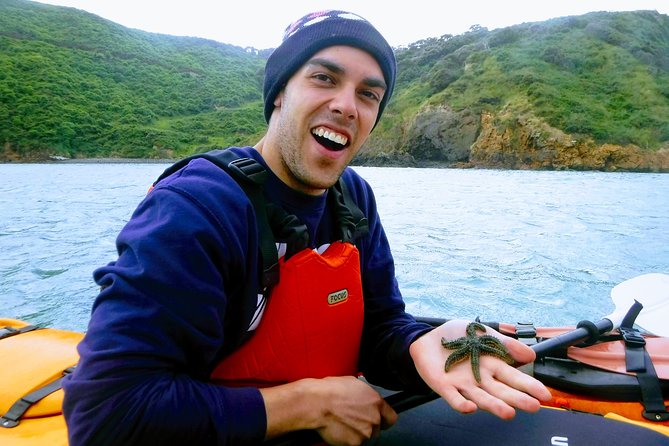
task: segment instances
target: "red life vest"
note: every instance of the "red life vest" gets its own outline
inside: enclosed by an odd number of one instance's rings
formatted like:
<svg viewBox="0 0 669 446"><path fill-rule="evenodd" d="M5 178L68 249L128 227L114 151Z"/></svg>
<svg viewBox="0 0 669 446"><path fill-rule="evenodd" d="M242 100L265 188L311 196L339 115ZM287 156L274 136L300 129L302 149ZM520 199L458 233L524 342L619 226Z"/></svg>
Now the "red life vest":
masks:
<svg viewBox="0 0 669 446"><path fill-rule="evenodd" d="M252 158L241 158L230 150L216 150L183 159L166 169L153 185L185 166L194 158L204 158L226 171L242 188L254 207L259 235L259 249L262 261L259 282L263 290L270 289L268 301L262 318L254 331L248 331L247 321L254 327L257 309L256 292L250 280L244 292L247 297L236 310L242 318L228 322L226 353L211 374L211 380L229 385L249 385L262 386L289 382L308 377L318 378L356 374L364 314L359 254L352 241L368 232L368 221L351 197L342 178L329 189L327 199L334 216L333 240L342 240L333 243L321 254L311 249L303 249L309 245L308 229L284 210L267 202L263 190L267 175L266 168ZM275 242L278 238L287 244L288 260L278 258Z"/></svg>
<svg viewBox="0 0 669 446"><path fill-rule="evenodd" d="M264 315L253 335L243 344L219 363L211 375L212 380L229 385L245 385L264 386L289 382L308 377L316 378L356 374L364 311L358 249L351 243L334 242L321 255L311 249L302 250L287 261L280 259L279 264L281 278L278 284L272 289Z"/></svg>

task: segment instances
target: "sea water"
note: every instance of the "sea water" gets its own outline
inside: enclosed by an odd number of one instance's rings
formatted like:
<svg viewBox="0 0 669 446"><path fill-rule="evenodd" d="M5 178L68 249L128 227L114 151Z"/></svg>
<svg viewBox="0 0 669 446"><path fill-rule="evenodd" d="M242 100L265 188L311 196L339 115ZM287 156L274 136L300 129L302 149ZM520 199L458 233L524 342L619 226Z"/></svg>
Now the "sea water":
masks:
<svg viewBox="0 0 669 446"><path fill-rule="evenodd" d="M641 274L653 272L669 273L669 174L392 168L354 167L374 188L381 217L394 253L397 278L409 311L417 316L479 318L485 321L528 322L544 325L571 325L585 319L597 320L613 310L609 292L616 284ZM0 164L0 317L22 319L45 326L84 331L98 287L92 280L92 271L116 258L115 238L155 178L168 166L160 163L132 164Z"/></svg>

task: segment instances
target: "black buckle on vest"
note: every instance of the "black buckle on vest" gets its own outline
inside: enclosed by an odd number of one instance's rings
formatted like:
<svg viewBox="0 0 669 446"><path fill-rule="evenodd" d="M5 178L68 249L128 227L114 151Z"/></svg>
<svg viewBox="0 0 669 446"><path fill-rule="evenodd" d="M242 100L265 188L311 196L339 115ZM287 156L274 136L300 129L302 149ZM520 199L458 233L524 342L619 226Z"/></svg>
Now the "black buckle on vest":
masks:
<svg viewBox="0 0 669 446"><path fill-rule="evenodd" d="M270 288L277 284L279 281L280 272L279 263L275 263L263 271L262 276L262 281L261 286L264 288Z"/></svg>
<svg viewBox="0 0 669 446"><path fill-rule="evenodd" d="M228 165L232 172L240 178L245 178L257 184L262 184L266 181L267 175L266 169L257 161L251 158L238 158L238 159L231 161Z"/></svg>

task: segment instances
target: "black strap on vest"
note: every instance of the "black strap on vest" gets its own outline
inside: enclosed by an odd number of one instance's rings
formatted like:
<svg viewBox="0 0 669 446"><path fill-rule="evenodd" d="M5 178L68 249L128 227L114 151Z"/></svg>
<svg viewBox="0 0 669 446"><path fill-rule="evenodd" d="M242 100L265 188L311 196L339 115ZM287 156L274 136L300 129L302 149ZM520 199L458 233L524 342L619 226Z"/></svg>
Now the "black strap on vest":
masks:
<svg viewBox="0 0 669 446"><path fill-rule="evenodd" d="M6 428L13 428L20 424L20 420L29 408L50 394L62 388L62 383L66 376L73 372L76 366L72 366L64 370L61 377L41 387L18 399L2 417L0 417L0 426Z"/></svg>
<svg viewBox="0 0 669 446"><path fill-rule="evenodd" d="M267 207L262 188L267 178L267 172L261 164L251 158L241 158L230 150L217 149L209 152L194 155L179 161L168 167L153 184L154 186L160 181L186 166L192 160L200 158L206 159L225 171L238 183L251 202L255 210L257 227L260 233L260 246L262 265L260 283L262 288L271 287L279 281L278 258L277 252L269 222ZM253 289L253 295L257 294Z"/></svg>
<svg viewBox="0 0 669 446"><path fill-rule="evenodd" d="M353 200L344 181L340 178L328 191L328 198L332 204L335 210L335 225L339 232L337 235L341 241L352 243L358 238L365 235L369 232L368 220L359 208L355 205Z"/></svg>
<svg viewBox="0 0 669 446"><path fill-rule="evenodd" d="M669 412L665 405L659 380L651 358L645 347L646 343L640 332L632 326L634 321L643 307L637 300L630 309L623 320L619 329L625 344L626 367L628 372L635 372L640 388L642 401L644 408L643 417L651 421L660 422L669 420Z"/></svg>
<svg viewBox="0 0 669 446"><path fill-rule="evenodd" d="M224 162L220 163L213 162L220 167L225 165L224 169L229 172L242 188L254 207L258 229L261 235L259 241L263 266L260 283L263 288L272 286L277 283L279 279L278 256L270 225L266 203L263 192L263 185L267 178L267 173L262 165L250 158L239 158L230 151L223 150L209 153L213 158L206 157L210 160L219 158ZM269 234L271 237L263 237L262 234ZM232 157L237 158L225 164Z"/></svg>

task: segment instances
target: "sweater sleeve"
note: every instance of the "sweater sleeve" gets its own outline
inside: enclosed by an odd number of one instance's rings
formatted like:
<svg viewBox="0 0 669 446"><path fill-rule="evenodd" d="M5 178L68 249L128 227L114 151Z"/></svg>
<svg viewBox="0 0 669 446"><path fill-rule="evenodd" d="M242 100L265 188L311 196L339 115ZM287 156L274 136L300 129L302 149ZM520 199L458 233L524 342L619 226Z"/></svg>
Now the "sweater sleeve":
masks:
<svg viewBox="0 0 669 446"><path fill-rule="evenodd" d="M362 372L370 382L389 389L425 392L429 390L418 374L409 353L409 347L414 340L432 329L430 325L417 322L414 317L405 311L405 305L396 279L394 261L389 243L378 213L372 188L361 178L348 169L345 178L359 207L367 217L369 222L369 234L357 243L361 255L363 288L365 303L365 318L360 358Z"/></svg>
<svg viewBox="0 0 669 446"><path fill-rule="evenodd" d="M90 445L185 445L257 444L264 438L266 427L265 407L260 392L253 388L228 388L208 383L207 378L225 343L224 323L231 298L242 296L241 278L248 277L256 258L249 254L257 251L250 243L249 231L253 226L252 207L241 198L242 190L219 169L200 159L159 184L139 206L117 239L118 260L94 271L94 279L103 288L94 304L87 332L79 347L80 362L76 370L64 383L65 397L63 409L68 426L71 446ZM234 210L225 213L217 209Z"/></svg>

